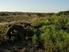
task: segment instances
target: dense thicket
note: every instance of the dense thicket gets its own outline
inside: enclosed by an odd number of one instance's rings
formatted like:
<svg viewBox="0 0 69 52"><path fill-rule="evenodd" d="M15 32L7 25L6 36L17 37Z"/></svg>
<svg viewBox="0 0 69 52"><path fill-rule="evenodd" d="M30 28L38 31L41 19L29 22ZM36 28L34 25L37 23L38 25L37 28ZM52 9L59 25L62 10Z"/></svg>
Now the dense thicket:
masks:
<svg viewBox="0 0 69 52"><path fill-rule="evenodd" d="M69 52L69 11L63 11L65 12L53 13L19 13L15 12L17 13L5 12L6 13L2 12L4 13L0 13L0 22L8 22L8 24L3 26L1 24L0 29L0 40L3 41L4 39L5 34L3 33L5 33L7 28L10 28L8 27L9 23L9 22L16 21L29 21L32 26L34 33L33 31L34 35L32 40L34 41L31 43L35 44L39 44L37 43L40 42L43 44L45 51L46 52Z"/></svg>

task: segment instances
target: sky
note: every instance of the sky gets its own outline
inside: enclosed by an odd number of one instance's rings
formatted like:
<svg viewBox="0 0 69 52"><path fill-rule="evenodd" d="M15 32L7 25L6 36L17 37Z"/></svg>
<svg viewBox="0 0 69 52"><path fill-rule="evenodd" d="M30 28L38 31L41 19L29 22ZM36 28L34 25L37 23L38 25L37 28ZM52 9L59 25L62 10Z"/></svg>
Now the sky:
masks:
<svg viewBox="0 0 69 52"><path fill-rule="evenodd" d="M0 0L0 11L11 11L16 12L14 11L25 12L53 12L64 11L69 10L69 0Z"/></svg>

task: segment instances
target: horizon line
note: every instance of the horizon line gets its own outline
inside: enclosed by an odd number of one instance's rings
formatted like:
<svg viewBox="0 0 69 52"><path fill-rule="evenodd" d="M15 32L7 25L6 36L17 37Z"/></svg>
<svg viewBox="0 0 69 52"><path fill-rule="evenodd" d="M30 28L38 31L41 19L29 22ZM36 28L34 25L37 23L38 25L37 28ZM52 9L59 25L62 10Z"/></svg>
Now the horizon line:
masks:
<svg viewBox="0 0 69 52"><path fill-rule="evenodd" d="M6 10L4 11L0 11L1 12L20 12L31 13L57 13L67 11L69 11L69 10L64 10L56 11L48 12L36 11L22 11L16 10L18 11L12 11Z"/></svg>

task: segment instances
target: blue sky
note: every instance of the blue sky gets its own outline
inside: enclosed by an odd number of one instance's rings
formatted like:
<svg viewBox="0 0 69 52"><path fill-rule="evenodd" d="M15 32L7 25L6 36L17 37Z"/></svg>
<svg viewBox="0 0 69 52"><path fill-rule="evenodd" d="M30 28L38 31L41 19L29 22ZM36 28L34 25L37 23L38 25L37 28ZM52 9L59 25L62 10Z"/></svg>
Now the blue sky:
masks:
<svg viewBox="0 0 69 52"><path fill-rule="evenodd" d="M62 11L69 10L69 0L0 0L0 11L15 11L28 12L55 12Z"/></svg>

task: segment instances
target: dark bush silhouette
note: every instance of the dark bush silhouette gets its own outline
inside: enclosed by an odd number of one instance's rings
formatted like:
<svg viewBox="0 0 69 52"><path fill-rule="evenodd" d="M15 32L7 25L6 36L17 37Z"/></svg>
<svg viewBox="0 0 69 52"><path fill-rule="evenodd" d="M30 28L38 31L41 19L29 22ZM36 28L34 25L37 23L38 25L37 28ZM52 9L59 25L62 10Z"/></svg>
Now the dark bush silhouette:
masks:
<svg viewBox="0 0 69 52"><path fill-rule="evenodd" d="M31 48L32 44L32 37L34 34L34 33L30 24L26 23L22 25L24 25L25 26L15 25L11 26L8 31L6 35L7 40L6 38L3 42L2 40L1 46L2 48L13 49L14 47L18 49L22 49L22 48L30 46ZM29 44L30 44L30 45L29 46Z"/></svg>

